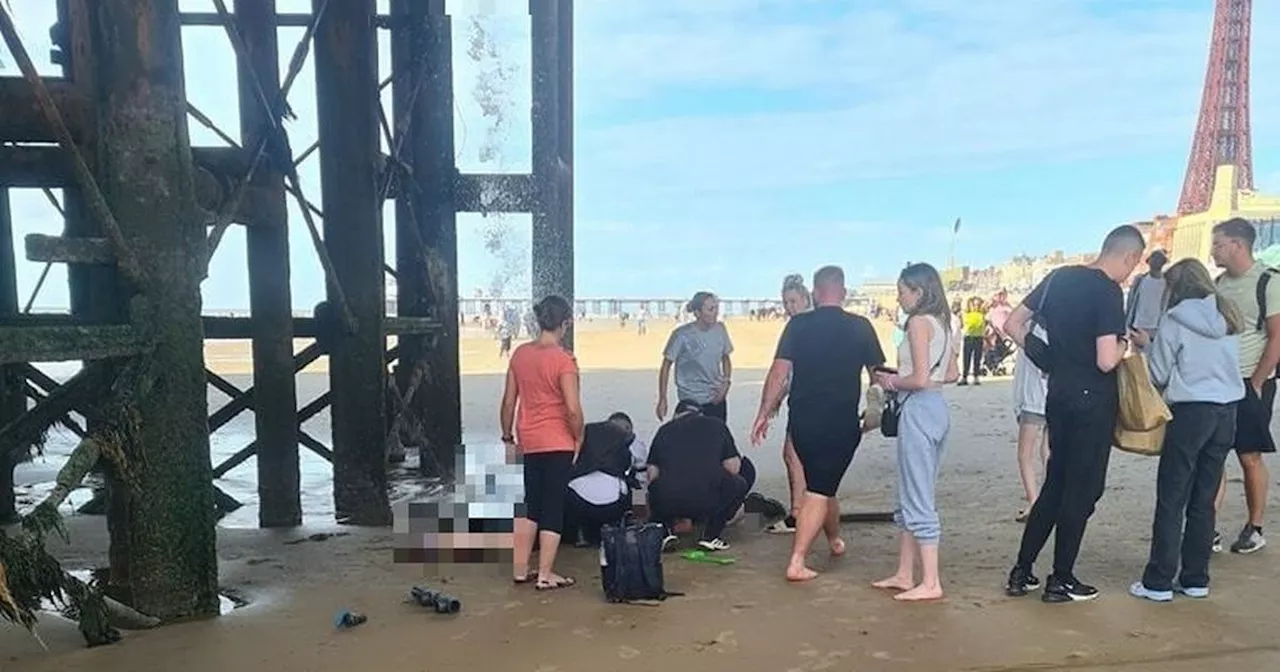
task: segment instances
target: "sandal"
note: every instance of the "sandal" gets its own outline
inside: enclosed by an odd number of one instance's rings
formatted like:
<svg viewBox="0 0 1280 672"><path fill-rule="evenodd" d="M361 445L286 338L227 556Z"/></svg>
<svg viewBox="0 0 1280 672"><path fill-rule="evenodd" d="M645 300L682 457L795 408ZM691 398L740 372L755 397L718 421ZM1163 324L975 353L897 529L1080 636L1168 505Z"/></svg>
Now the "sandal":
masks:
<svg viewBox="0 0 1280 672"><path fill-rule="evenodd" d="M1020 511L1014 520L1019 523L1024 523L1028 520L1030 513L1030 508L1028 508Z"/></svg>
<svg viewBox="0 0 1280 672"><path fill-rule="evenodd" d="M553 590L570 587L577 583L572 577L558 577L557 579L544 581L539 579L535 585L535 589L539 591Z"/></svg>
<svg viewBox="0 0 1280 672"><path fill-rule="evenodd" d="M536 577L536 572L530 571L525 573L524 577L513 577L512 582L517 585L521 585L529 583L533 581Z"/></svg>

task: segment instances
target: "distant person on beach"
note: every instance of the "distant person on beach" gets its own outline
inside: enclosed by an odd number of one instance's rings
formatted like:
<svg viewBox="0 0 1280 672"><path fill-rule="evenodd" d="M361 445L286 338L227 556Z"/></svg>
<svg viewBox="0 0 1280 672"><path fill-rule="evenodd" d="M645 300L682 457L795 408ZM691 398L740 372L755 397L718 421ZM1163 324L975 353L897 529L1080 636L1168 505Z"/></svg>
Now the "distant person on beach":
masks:
<svg viewBox="0 0 1280 672"><path fill-rule="evenodd" d="M539 544L539 563L536 579L536 589L547 590L573 586L574 579L555 574L554 566L563 528L565 496L572 468L584 439L585 425L581 402L579 373L575 358L561 346L564 335L572 320L571 308L564 298L552 295L540 300L533 308L541 330L538 338L515 349L510 358L500 413L502 440L514 459L516 452L523 461L524 511L515 518L513 577L517 585L530 581L529 563L535 536Z"/></svg>
<svg viewBox="0 0 1280 672"><path fill-rule="evenodd" d="M702 405L684 399L677 404L673 418L661 426L653 438L648 457L648 501L651 519L663 524L669 532L674 530L678 519L686 518L704 523L698 546L707 551L725 551L731 547L722 537L725 528L738 512L755 482L755 469L751 462L740 454L732 435L722 419L702 413ZM677 541L674 534L669 534L663 545L666 550L672 550Z"/></svg>
<svg viewBox="0 0 1280 672"><path fill-rule="evenodd" d="M824 531L833 556L842 556L847 548L840 536L837 491L862 437L859 409L862 391L862 374L884 364L885 359L873 326L866 318L843 310L846 293L844 272L839 266L826 266L815 272L813 286L814 309L790 318L780 338L773 363L767 375L751 437L756 446L765 438L770 423L786 395L789 409L787 429L805 476L805 492L797 521L791 556L785 574L789 581L808 581L818 574L806 565L806 556L819 531Z"/></svg>
<svg viewBox="0 0 1280 672"><path fill-rule="evenodd" d="M1016 562L1008 577L1006 592L1011 596L1021 596L1041 585L1033 573L1033 565L1051 534L1056 534L1053 570L1045 585L1042 600L1055 603L1096 599L1099 590L1079 580L1074 572L1086 525L1104 491L1119 401L1116 371L1127 345L1123 294L1118 283L1128 277L1141 258L1146 244L1138 228L1126 224L1108 233L1098 258L1088 266L1065 266L1050 273L1010 316L1007 328L1011 336L1047 374L1046 419L1052 449L1043 486L1026 522ZM1048 343L1028 334L1034 316L1049 337Z"/></svg>
<svg viewBox="0 0 1280 672"><path fill-rule="evenodd" d="M515 325L505 321L498 328L497 338L499 342L499 358L506 358L511 352Z"/></svg>
<svg viewBox="0 0 1280 672"><path fill-rule="evenodd" d="M712 292L700 291L686 304L686 311L694 320L674 328L664 348L659 374L656 416L662 421L668 414L668 390L673 366L678 400L696 403L704 414L727 422L727 396L731 383L733 346L725 324L719 321L719 299Z"/></svg>
<svg viewBox="0 0 1280 672"><path fill-rule="evenodd" d="M1280 279L1276 279L1277 272L1256 261L1252 253L1257 231L1249 221L1235 217L1216 225L1212 231L1211 254L1215 263L1226 271L1217 278L1218 292L1234 302L1246 322L1246 327L1240 336L1239 352L1240 375L1246 384L1245 397L1237 406L1237 424L1233 446L1243 473L1248 519L1229 548L1232 553L1251 554L1267 545L1262 532L1270 477L1263 456L1277 451L1270 429L1276 392L1276 373L1280 360ZM1219 512L1225 497L1226 483L1224 474L1217 500Z"/></svg>
<svg viewBox="0 0 1280 672"><path fill-rule="evenodd" d="M1162 272L1168 258L1162 250L1154 250L1147 259L1148 271L1135 278L1128 292L1126 311L1126 322L1130 329L1144 332L1148 337L1155 333L1165 312L1166 294L1165 296L1166 282ZM1138 345L1136 339L1134 345L1141 351L1145 351L1146 347Z"/></svg>
<svg viewBox="0 0 1280 672"><path fill-rule="evenodd" d="M1005 289L1001 289L994 296L986 312L985 319L991 331L991 336L996 339L1008 338L1004 328L1011 313L1013 309L1008 302L1008 294Z"/></svg>
<svg viewBox="0 0 1280 672"><path fill-rule="evenodd" d="M789 434L784 437L783 452L783 461L788 477L790 512L785 518L770 525L766 530L772 533L795 533L796 520L806 488L803 469ZM792 274L785 277L782 288L783 309L788 319L812 309L812 298L801 274ZM789 378L786 382L789 389L791 382Z"/></svg>
<svg viewBox="0 0 1280 672"><path fill-rule="evenodd" d="M631 418L621 411L611 414L607 421L586 424L582 449L572 469L567 491L565 534L577 546L596 546L601 542L600 532L603 524L619 522L632 508L632 491L642 487L647 479L645 468L648 456L648 446L635 436Z"/></svg>
<svg viewBox="0 0 1280 672"><path fill-rule="evenodd" d="M1239 373L1239 335L1247 326L1235 303L1217 292L1207 269L1196 259L1186 259L1173 264L1162 278L1167 281L1167 310L1153 339L1141 329L1133 332L1134 343L1148 349L1151 380L1160 389L1174 416L1166 429L1159 459L1155 507L1149 558L1141 579L1130 586L1131 595L1159 602L1173 601L1175 589L1190 597L1208 597L1210 560L1215 532L1215 500L1226 459L1236 432L1237 404L1245 395L1245 385Z"/></svg>
<svg viewBox="0 0 1280 672"><path fill-rule="evenodd" d="M642 336L647 334L647 324L649 317L649 312L647 307L641 306L637 313L636 320L637 334Z"/></svg>
<svg viewBox="0 0 1280 672"><path fill-rule="evenodd" d="M939 566L941 527L936 505L936 484L950 426L949 412L941 387L959 379L959 367L951 315L940 276L932 265L921 263L912 265L903 270L898 281L898 299L901 306L910 316L907 323L907 337L898 351L898 372L881 371L875 373L875 380L888 394L896 394L900 404L899 431L897 438L897 474L895 522L899 528L899 562L895 575L872 584L878 588L900 591L894 598L899 601L937 600L943 597ZM915 582L916 561L921 565L921 581Z"/></svg>
<svg viewBox="0 0 1280 672"><path fill-rule="evenodd" d="M986 312L981 297L969 297L963 317L963 371L958 385L964 386L969 384L969 377L972 372L973 385L980 385L980 379L982 367L982 358L987 330Z"/></svg>

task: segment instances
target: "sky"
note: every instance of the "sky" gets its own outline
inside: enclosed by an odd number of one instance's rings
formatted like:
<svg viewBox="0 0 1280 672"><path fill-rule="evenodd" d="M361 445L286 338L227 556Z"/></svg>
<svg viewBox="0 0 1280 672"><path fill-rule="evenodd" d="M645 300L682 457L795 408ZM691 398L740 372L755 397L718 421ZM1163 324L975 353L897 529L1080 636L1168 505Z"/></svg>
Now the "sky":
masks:
<svg viewBox="0 0 1280 672"><path fill-rule="evenodd" d="M729 298L776 295L784 275L836 262L851 281L890 279L907 260L948 264L954 219L964 220L954 245L956 264L986 266L1022 253L1092 251L1110 227L1175 209L1203 86L1214 1L1204 0L577 0L575 59L576 292L579 297L680 297L706 288ZM456 139L459 168L465 172L529 171L529 34L525 0L449 0L454 23ZM528 296L528 216L459 216L459 291ZM1261 48L1280 39L1280 2L1254 3L1252 70L1253 148L1257 188L1280 194L1280 50ZM232 136L238 136L233 51L220 27L184 30L188 98ZM216 254L203 292L206 310L244 309L249 304L243 232L233 227ZM323 274L297 212L290 228L293 301L303 311L324 297ZM29 50L49 75L58 71L46 61L54 3L47 0L10 0ZM61 232L61 221L40 192L14 192L16 234ZM495 65L511 72L510 86L500 92L507 127L487 142L494 117L482 114L475 95L477 76ZM308 64L289 99L299 118L287 125L296 151L316 139L313 78ZM494 39L498 58L473 61L466 50L475 21ZM55 267L36 306L66 305L65 273ZM323 208L315 156L300 167L304 193ZM25 303L42 266L20 260L19 285ZM281 29L282 63L287 63L302 29ZM193 121L190 135L197 146L222 143ZM211 0L181 0L184 11L212 11ZM308 11L310 0L279 0L281 11ZM385 213L386 248L392 260L394 212ZM383 77L390 70L389 47L381 45ZM485 238L501 241L499 254L486 250ZM3 74L16 74L6 53Z"/></svg>

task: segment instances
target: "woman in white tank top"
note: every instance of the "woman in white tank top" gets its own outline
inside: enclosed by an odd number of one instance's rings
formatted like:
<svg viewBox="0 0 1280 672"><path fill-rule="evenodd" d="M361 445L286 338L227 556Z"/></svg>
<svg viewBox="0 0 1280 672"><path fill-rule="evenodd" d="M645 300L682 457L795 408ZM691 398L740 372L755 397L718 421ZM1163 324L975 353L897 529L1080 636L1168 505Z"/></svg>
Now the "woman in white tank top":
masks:
<svg viewBox="0 0 1280 672"><path fill-rule="evenodd" d="M900 530L898 571L888 578L874 583L875 587L899 591L895 599L901 601L937 600L943 596L939 571L938 548L941 532L935 499L937 476L950 426L947 406L940 386L959 380L959 373L952 317L938 271L928 264L912 264L902 271L898 283L898 301L908 316L903 341L899 347L897 373L877 373L877 381L886 391L897 395L900 402L897 460L898 468L895 521ZM921 582L914 580L917 558L922 569Z"/></svg>

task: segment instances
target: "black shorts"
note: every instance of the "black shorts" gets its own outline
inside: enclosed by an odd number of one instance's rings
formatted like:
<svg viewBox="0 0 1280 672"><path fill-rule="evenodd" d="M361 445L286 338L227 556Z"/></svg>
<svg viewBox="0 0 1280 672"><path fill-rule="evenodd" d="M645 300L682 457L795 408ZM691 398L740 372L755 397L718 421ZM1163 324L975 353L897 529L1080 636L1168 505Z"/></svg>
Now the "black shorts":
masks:
<svg viewBox="0 0 1280 672"><path fill-rule="evenodd" d="M573 452L567 450L522 455L525 517L536 523L540 531L561 533L564 525L564 510L565 496L573 463Z"/></svg>
<svg viewBox="0 0 1280 672"><path fill-rule="evenodd" d="M834 497L861 441L861 432L856 426L839 428L821 427L812 430L792 424L788 429L794 449L804 472L806 491L829 497Z"/></svg>
<svg viewBox="0 0 1280 672"><path fill-rule="evenodd" d="M1270 428L1276 392L1276 379L1268 379L1264 384L1261 391L1261 399L1254 390L1250 381L1245 379L1245 396L1237 405L1237 426L1233 446L1237 453L1276 453L1276 447Z"/></svg>

